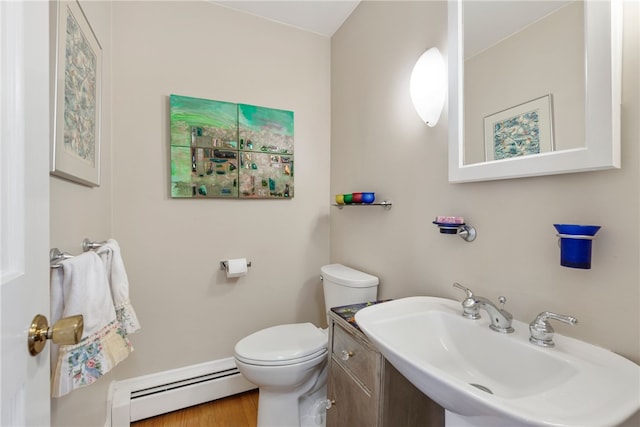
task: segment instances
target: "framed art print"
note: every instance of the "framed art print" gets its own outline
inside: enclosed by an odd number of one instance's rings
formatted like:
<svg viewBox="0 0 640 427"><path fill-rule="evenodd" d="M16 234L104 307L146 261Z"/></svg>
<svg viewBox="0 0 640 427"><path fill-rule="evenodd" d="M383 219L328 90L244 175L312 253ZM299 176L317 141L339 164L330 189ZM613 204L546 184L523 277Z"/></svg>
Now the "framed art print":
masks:
<svg viewBox="0 0 640 427"><path fill-rule="evenodd" d="M551 94L518 105L488 116L484 118L484 128L485 156L487 161L532 155L553 151L552 113Z"/></svg>
<svg viewBox="0 0 640 427"><path fill-rule="evenodd" d="M100 148L102 49L78 1L58 1L57 6L57 26L56 30L54 131L51 154L51 174L88 186L95 187L100 185Z"/></svg>

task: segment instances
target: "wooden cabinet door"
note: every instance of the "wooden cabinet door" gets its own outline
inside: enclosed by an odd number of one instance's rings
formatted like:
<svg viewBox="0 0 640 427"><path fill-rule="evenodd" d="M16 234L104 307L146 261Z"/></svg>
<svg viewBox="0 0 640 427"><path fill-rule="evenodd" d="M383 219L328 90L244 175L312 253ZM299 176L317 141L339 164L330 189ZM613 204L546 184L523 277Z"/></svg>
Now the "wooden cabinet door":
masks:
<svg viewBox="0 0 640 427"><path fill-rule="evenodd" d="M328 399L336 402L327 412L327 427L374 427L378 425L378 404L377 399L372 399L370 394L353 379L339 364L332 360L330 370L328 382Z"/></svg>

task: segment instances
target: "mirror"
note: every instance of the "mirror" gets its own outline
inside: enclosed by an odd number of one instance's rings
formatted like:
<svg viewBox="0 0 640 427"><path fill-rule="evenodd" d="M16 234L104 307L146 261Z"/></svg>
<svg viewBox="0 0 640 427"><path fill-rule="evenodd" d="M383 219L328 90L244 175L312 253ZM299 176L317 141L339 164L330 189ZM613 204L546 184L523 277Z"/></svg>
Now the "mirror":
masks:
<svg viewBox="0 0 640 427"><path fill-rule="evenodd" d="M585 171L620 167L621 40L621 6L619 1L479 1L451 0L449 4L449 182L480 181ZM515 25L500 32L494 31L505 23ZM477 43L489 35L496 37L483 44Z"/></svg>

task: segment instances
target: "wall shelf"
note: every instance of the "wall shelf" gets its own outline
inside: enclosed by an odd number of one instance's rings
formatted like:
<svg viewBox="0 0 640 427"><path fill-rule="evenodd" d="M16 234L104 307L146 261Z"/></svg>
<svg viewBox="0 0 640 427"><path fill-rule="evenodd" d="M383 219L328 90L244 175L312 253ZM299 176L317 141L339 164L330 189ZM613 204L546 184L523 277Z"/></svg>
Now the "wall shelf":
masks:
<svg viewBox="0 0 640 427"><path fill-rule="evenodd" d="M343 209L346 205L346 207L355 206L381 206L386 210L390 210L392 207L392 202L387 200L377 203L362 203L340 204L335 204L335 203L332 205L338 207L338 209Z"/></svg>

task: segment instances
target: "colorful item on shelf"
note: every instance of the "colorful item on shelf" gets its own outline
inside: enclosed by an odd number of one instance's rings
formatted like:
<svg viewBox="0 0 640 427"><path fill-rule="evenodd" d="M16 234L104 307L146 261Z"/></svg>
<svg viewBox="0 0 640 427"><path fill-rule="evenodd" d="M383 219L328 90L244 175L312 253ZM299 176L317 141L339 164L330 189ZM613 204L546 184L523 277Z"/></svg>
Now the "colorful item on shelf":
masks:
<svg viewBox="0 0 640 427"><path fill-rule="evenodd" d="M368 204L370 204L374 202L375 200L375 193L373 192L363 192L362 195L362 202Z"/></svg>

